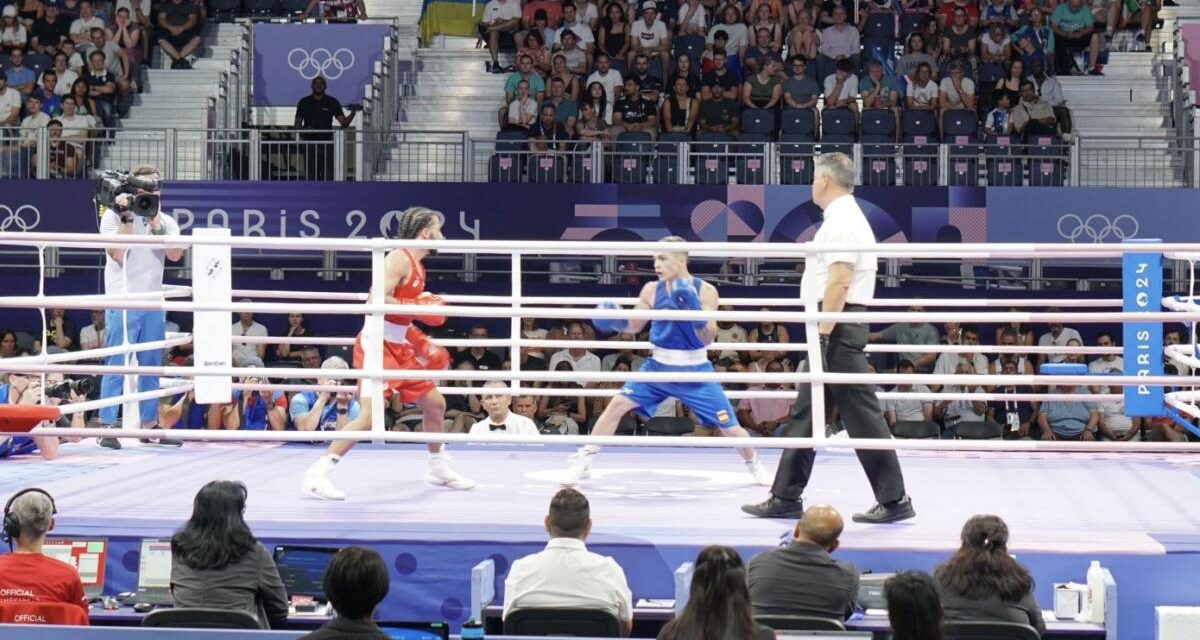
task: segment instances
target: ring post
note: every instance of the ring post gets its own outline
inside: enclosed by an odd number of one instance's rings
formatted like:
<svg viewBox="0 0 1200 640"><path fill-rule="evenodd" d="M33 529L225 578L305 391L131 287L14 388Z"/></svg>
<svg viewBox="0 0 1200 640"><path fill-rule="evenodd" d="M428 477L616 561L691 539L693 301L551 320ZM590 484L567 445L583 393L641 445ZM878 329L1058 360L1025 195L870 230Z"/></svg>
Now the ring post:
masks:
<svg viewBox="0 0 1200 640"><path fill-rule="evenodd" d="M522 264L520 252L514 252L511 257L511 291L513 315L510 324L510 337L511 343L509 350L510 370L515 374L519 374L521 363L521 351L520 342L523 336L522 331L522 313L521 309L522 287ZM511 388L516 389L520 386L520 381L515 375L511 383Z"/></svg>
<svg viewBox="0 0 1200 640"><path fill-rule="evenodd" d="M364 363L362 368L367 372L377 375L383 373L383 313L374 311L367 315L366 321L371 329L366 334L372 336L371 340L363 340ZM387 300L385 288L386 277L385 268L386 250L375 245L372 249L372 272L370 301L376 304L386 304ZM377 377L373 377L362 382L371 386L372 393L371 414L371 432L381 433L385 432L385 381Z"/></svg>
<svg viewBox="0 0 1200 640"><path fill-rule="evenodd" d="M198 244L193 246L192 291L193 300L199 304L229 305L232 300L231 271L231 249L230 245ZM203 369L226 369L232 367L232 326L228 313L220 311L193 311L193 340L194 366ZM200 404L226 404L232 395L232 377L227 375L196 375L194 382L195 403ZM231 237L228 228L195 228L192 235L208 237Z"/></svg>
<svg viewBox="0 0 1200 640"><path fill-rule="evenodd" d="M1161 311L1163 295L1163 258L1161 253L1129 252L1122 255L1122 285L1123 313L1148 313ZM1124 374L1132 376L1163 376L1163 325L1157 322L1131 322L1123 323ZM1160 386L1128 385L1123 388L1125 415L1131 417L1159 417L1165 415L1164 388ZM1158 239L1126 240L1128 244L1160 243Z"/></svg>
<svg viewBox="0 0 1200 640"><path fill-rule="evenodd" d="M819 323L815 322L805 322L807 348L808 370L814 377L810 385L812 437L818 440L823 440L826 435L827 423L825 410L824 383L818 378L825 373L820 352ZM806 313L816 313L819 309L816 301L806 301L805 308Z"/></svg>

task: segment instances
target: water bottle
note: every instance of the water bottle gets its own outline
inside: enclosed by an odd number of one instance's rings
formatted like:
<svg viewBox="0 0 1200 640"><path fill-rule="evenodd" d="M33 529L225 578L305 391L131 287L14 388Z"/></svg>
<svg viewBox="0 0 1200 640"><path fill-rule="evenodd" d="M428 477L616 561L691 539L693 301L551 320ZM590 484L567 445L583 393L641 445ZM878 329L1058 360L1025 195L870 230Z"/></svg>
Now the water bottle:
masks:
<svg viewBox="0 0 1200 640"><path fill-rule="evenodd" d="M1098 560L1092 560L1087 573L1088 601L1088 620L1093 623L1102 623L1105 618L1105 588L1102 569Z"/></svg>
<svg viewBox="0 0 1200 640"><path fill-rule="evenodd" d="M482 623L472 619L463 624L460 631L460 637L464 640L483 640L484 636L484 628Z"/></svg>

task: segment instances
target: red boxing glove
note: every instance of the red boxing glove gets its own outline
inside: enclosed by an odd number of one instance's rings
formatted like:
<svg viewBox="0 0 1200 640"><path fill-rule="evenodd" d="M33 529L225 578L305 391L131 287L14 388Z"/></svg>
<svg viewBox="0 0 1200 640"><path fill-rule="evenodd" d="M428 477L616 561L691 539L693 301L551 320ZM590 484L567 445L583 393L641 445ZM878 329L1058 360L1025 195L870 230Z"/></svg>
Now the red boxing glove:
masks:
<svg viewBox="0 0 1200 640"><path fill-rule="evenodd" d="M427 292L423 292L415 298L407 298L398 300L399 304L414 305L442 306L446 302L439 296ZM432 327L440 326L445 323L446 317L442 315L423 315L419 316L413 316L412 319Z"/></svg>
<svg viewBox="0 0 1200 640"><path fill-rule="evenodd" d="M420 366L427 370L444 370L450 368L451 358L449 352L444 348L434 342L416 326L409 326L406 333L406 340L412 349Z"/></svg>

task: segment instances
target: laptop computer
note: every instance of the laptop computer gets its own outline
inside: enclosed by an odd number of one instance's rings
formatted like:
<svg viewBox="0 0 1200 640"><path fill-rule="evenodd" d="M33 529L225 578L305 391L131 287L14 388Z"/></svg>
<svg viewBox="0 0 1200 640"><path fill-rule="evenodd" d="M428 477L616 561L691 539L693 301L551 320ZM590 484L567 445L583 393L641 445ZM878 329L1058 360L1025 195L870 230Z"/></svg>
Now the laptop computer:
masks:
<svg viewBox="0 0 1200 640"><path fill-rule="evenodd" d="M161 606L174 605L170 587L172 563L171 542L169 538L146 538L141 540L137 584L134 602Z"/></svg>
<svg viewBox="0 0 1200 640"><path fill-rule="evenodd" d="M449 625L444 621L430 622L405 622L383 621L375 623L390 640L449 640Z"/></svg>
<svg viewBox="0 0 1200 640"><path fill-rule="evenodd" d="M103 592L107 551L107 540L103 538L47 538L43 544L43 554L70 565L78 571L86 596L90 599L100 596Z"/></svg>
<svg viewBox="0 0 1200 640"><path fill-rule="evenodd" d="M290 612L294 615L329 615L330 611L323 589L323 576L333 556L341 549L332 547L323 547L280 545L274 548L273 557L290 603Z"/></svg>

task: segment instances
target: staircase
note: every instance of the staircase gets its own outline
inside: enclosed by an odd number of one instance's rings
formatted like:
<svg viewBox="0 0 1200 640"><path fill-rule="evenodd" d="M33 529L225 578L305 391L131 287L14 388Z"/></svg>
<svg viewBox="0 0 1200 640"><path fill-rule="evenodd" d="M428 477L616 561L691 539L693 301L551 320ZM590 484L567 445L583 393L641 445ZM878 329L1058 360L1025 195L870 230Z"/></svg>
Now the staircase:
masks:
<svg viewBox="0 0 1200 640"><path fill-rule="evenodd" d="M1079 144L1079 184L1084 186L1145 187L1182 187L1187 185L1182 158L1172 141L1176 136L1171 107L1171 75L1174 70L1171 24L1169 19L1165 28L1154 32L1151 42L1152 52L1110 52L1103 77L1077 76L1059 78L1072 115L1073 133Z"/></svg>
<svg viewBox="0 0 1200 640"><path fill-rule="evenodd" d="M176 69L149 67L145 70L143 89L135 98L128 117L121 122L123 127L103 149L101 167L127 167L149 162L161 167L167 166L166 128L178 129L174 155L175 177L181 180L200 180L208 177L207 129L211 126L210 117L213 104L221 90L221 75L228 70L232 52L241 46L244 26L236 23L207 23L202 44L192 69ZM155 52L156 59L166 58Z"/></svg>

